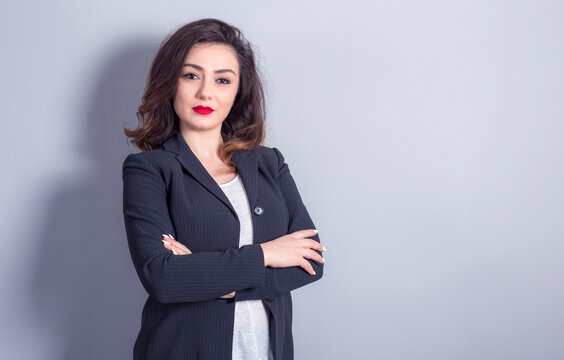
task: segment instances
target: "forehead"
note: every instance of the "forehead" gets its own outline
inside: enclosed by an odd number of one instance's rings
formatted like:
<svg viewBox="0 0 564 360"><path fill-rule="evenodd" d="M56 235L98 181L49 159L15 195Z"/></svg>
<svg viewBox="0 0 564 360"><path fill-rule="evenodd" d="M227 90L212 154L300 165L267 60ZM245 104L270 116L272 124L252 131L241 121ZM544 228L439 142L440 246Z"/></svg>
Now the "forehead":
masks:
<svg viewBox="0 0 564 360"><path fill-rule="evenodd" d="M209 70L230 68L234 70L238 69L239 66L236 52L231 46L223 44L205 43L198 43L191 48L185 59L185 63L195 64Z"/></svg>

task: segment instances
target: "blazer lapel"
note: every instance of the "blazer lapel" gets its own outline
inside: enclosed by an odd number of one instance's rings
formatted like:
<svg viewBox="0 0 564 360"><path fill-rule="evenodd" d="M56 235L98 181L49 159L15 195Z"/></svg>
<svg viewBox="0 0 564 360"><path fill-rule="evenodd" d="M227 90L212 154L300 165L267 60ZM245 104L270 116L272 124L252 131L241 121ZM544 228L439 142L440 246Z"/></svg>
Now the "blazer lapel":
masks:
<svg viewBox="0 0 564 360"><path fill-rule="evenodd" d="M175 153L177 159L185 170L189 172L197 181L227 206L238 219L237 214L232 205L223 191L192 151L184 139L179 130L177 133L165 141L162 146L164 150ZM233 152L232 159L235 164L246 192L252 212L256 198L257 184L257 162L252 151L241 149ZM228 140L227 135L221 132L224 141Z"/></svg>

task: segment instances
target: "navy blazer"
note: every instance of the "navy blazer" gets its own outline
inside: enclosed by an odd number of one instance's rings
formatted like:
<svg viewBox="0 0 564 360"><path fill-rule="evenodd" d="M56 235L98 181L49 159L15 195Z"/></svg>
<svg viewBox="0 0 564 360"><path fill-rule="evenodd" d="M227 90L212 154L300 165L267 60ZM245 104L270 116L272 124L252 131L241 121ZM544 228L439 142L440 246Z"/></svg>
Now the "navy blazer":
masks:
<svg viewBox="0 0 564 360"><path fill-rule="evenodd" d="M123 162L123 212L128 243L133 263L142 284L149 295L143 309L140 329L134 347L134 359L231 359L234 321L235 301L261 299L271 312L269 328L273 353L276 360L293 359L292 316L292 304L291 291L321 278L323 274L323 264L307 258L317 275L310 275L302 267L273 268L264 266L264 255L260 244L298 230L315 228L282 155L277 148L259 146L252 150L236 150L232 157L247 194L251 210L253 230L253 244L239 247L240 223L234 208L222 190L190 149L180 132L176 132L158 149L128 155ZM170 234L193 252L188 255L174 255L162 245L162 234ZM229 300L217 298L236 291L236 298ZM311 238L319 242L319 235ZM222 131L224 141L228 139Z"/></svg>

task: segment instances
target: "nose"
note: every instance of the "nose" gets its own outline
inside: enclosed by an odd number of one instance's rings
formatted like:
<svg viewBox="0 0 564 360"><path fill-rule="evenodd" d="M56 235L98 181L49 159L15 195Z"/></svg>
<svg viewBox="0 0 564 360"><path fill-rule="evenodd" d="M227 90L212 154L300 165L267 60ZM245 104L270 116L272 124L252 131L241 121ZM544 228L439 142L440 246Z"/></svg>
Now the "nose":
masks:
<svg viewBox="0 0 564 360"><path fill-rule="evenodd" d="M208 80L203 80L198 90L197 95L200 99L210 99L212 95L212 84L209 84Z"/></svg>

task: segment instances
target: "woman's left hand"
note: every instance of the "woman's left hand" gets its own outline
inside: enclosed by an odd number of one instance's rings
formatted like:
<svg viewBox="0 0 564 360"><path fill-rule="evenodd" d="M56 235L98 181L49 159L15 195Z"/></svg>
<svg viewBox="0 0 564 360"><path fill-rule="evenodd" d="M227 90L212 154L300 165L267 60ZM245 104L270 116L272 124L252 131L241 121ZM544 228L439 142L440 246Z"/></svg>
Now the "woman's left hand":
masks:
<svg viewBox="0 0 564 360"><path fill-rule="evenodd" d="M187 255L192 253L186 246L179 242L173 239L172 235L162 234L163 238L162 241L165 248L173 252L174 255ZM235 292L219 297L223 299L234 298L236 292Z"/></svg>
<svg viewBox="0 0 564 360"><path fill-rule="evenodd" d="M235 293L237 293L235 291L231 293L220 297L218 297L224 299L233 298L235 297Z"/></svg>

